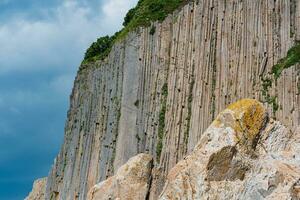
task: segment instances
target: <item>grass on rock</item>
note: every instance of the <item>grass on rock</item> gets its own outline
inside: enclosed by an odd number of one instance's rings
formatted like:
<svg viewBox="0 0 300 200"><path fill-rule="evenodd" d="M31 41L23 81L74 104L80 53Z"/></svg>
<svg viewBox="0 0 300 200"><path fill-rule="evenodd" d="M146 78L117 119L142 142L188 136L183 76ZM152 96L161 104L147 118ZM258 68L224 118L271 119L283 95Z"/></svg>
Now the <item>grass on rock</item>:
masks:
<svg viewBox="0 0 300 200"><path fill-rule="evenodd" d="M84 64L98 60L102 60L106 58L110 52L112 47L116 41L123 39L128 33L135 30L139 27L146 27L150 26L152 22L157 21L162 21L171 13L177 9L181 6L187 3L190 0L139 0L138 4L133 8L129 10L124 19L123 26L124 26L122 30L116 33L112 36L106 36L98 38L97 41L92 44L87 50L84 57L83 64ZM152 27L150 34L154 34L156 29Z"/></svg>

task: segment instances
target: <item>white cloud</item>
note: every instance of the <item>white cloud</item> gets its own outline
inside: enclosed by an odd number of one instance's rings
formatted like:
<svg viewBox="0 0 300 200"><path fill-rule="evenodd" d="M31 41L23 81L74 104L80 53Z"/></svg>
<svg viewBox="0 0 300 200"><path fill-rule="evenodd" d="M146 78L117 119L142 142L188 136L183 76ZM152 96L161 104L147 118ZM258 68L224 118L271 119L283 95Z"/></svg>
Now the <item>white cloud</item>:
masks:
<svg viewBox="0 0 300 200"><path fill-rule="evenodd" d="M137 3L137 0L109 0L111 1L107 1L107 3L103 6L102 10L108 20L107 22L114 24L118 24L120 21L120 19L124 20L123 19L128 10L132 7Z"/></svg>
<svg viewBox="0 0 300 200"><path fill-rule="evenodd" d="M5 23L0 25L0 75L7 72L16 71L54 69L69 68L73 70L77 68L76 63L79 64L87 47L98 37L102 35L111 34L121 28L123 18L129 8L135 4L138 0L113 0L107 1L99 8L98 12L93 8L82 5L87 5L74 0L65 0L55 9L51 11L51 18L46 20L33 21L22 17L14 17ZM50 16L49 11L45 11L45 16Z"/></svg>
<svg viewBox="0 0 300 200"><path fill-rule="evenodd" d="M17 185L21 185L22 177L27 177L32 180L39 176L45 176L50 166L50 162L59 149L63 134L63 127L68 99L78 66L87 47L98 37L102 35L111 34L121 28L122 21L127 10L135 4L138 0L61 0L58 6L41 10L38 4L33 6L34 11L17 9L9 13L9 17L5 16L6 12L1 13L0 34L0 156L0 166L7 173L6 177L11 177L17 172L18 180ZM2 184L9 188L17 184L1 177ZM24 168L23 158L30 156L31 161ZM6 3L11 3L10 0L0 0L0 7ZM22 170L10 170L15 166L22 166ZM16 188L17 193L21 194L20 188ZM94 6L102 2L102 7ZM12 3L21 2L24 0L16 0ZM27 186L32 184L30 180ZM44 155L48 155L46 160Z"/></svg>

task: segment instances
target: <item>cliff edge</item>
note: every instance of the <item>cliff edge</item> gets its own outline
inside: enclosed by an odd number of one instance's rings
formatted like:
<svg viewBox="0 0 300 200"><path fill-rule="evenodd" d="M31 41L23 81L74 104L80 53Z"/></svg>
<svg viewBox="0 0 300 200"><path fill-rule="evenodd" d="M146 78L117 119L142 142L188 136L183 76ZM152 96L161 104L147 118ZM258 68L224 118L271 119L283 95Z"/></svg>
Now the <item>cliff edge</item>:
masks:
<svg viewBox="0 0 300 200"><path fill-rule="evenodd" d="M141 153L146 153L153 157L152 181L149 198L157 199L161 193L171 169L179 162L192 152L211 123L217 118L215 125L224 123L216 116L229 105L241 99L255 99L262 103L269 116L282 124L289 133L298 133L300 125L300 42L300 2L295 0L237 0L225 1L221 0L183 1L176 9L168 7L166 3L173 0L164 0L162 4L151 6L153 10L162 10L156 8L169 8L168 12L156 16L158 21L149 21L145 24L123 32L111 41L99 40L110 47L103 52L83 62L75 80L70 100L70 107L66 123L64 141L59 154L55 160L47 180L45 198L66 200L86 199L89 191L94 185L116 175L119 169L131 158ZM255 126L266 118L262 116L253 124L248 125L255 128L249 132L250 136L239 135L240 143L247 147L242 154L236 149L224 149L238 156L248 156L256 153L260 145L254 142L258 132L262 127ZM240 133L244 130L238 123L231 122L237 127L231 128ZM143 0L137 6L144 9L147 3L156 1ZM140 18L133 18L130 23L141 24ZM219 174L219 184L229 174ZM238 141L231 141L225 144L233 147ZM167 194L170 189L166 188L163 194ZM226 141L221 141L220 145L224 145ZM253 160L249 159L251 168ZM256 150L251 147L257 145ZM234 164L230 162L228 167Z"/></svg>

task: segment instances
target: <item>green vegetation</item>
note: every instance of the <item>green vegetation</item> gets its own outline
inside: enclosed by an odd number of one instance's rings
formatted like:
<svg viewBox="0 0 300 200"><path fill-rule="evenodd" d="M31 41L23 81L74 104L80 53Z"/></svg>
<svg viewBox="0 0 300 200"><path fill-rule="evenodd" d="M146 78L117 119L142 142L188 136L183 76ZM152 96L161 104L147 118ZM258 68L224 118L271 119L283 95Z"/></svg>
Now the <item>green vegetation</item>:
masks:
<svg viewBox="0 0 300 200"><path fill-rule="evenodd" d="M186 128L184 134L184 142L186 146L187 149L189 135L190 125L191 118L192 112L192 108L193 94L193 90L195 82L194 77L193 75L191 78L191 82L189 86L189 91L188 100L187 104L188 104L187 108L188 110L186 120ZM194 72L194 68L193 66L193 70Z"/></svg>
<svg viewBox="0 0 300 200"><path fill-rule="evenodd" d="M159 162L162 149L163 145L163 141L165 125L165 121L166 107L168 92L168 88L167 83L165 83L162 88L161 93L161 106L159 114L159 118L158 135L158 140L156 150L157 157L157 161Z"/></svg>
<svg viewBox="0 0 300 200"><path fill-rule="evenodd" d="M300 63L300 41L297 41L295 45L287 52L287 56L279 60L279 62L275 65L272 68L271 74L273 74L273 77L271 77L261 78L262 84L262 88L261 92L265 102L272 106L273 113L274 117L276 112L279 108L279 105L277 101L277 96L272 96L269 94L269 90L272 86L274 80L276 84L276 81L280 76L283 70L288 68L298 63ZM298 87L298 91L300 91L299 88L299 84Z"/></svg>
<svg viewBox="0 0 300 200"><path fill-rule="evenodd" d="M279 106L277 102L277 98L278 97L274 96L267 95L266 98L267 103L272 106L273 114L274 116L276 112L279 108Z"/></svg>
<svg viewBox="0 0 300 200"><path fill-rule="evenodd" d="M127 13L124 19L123 26L126 27L134 17L136 12L136 7L131 9L127 12Z"/></svg>
<svg viewBox="0 0 300 200"><path fill-rule="evenodd" d="M265 102L272 106L273 113L274 117L276 112L279 108L279 106L277 102L277 97L275 96L271 96L269 93L269 88L273 87L272 86L272 79L267 77L268 78L263 78L263 77L261 78L262 84L262 89L261 91L264 98Z"/></svg>
<svg viewBox="0 0 300 200"><path fill-rule="evenodd" d="M154 35L156 31L156 27L154 26L152 26L149 33L151 34L149 35Z"/></svg>
<svg viewBox="0 0 300 200"><path fill-rule="evenodd" d="M263 96L266 96L270 87L272 86L272 79L268 78L262 78L264 77L261 78L263 90L262 91Z"/></svg>
<svg viewBox="0 0 300 200"><path fill-rule="evenodd" d="M113 45L115 40L119 34L119 32L116 33L116 34L110 37L111 36L106 36L98 38L96 42L92 43L92 45L86 51L83 63L84 63L97 60L102 60L108 56Z"/></svg>
<svg viewBox="0 0 300 200"><path fill-rule="evenodd" d="M156 21L163 21L167 16L167 15L186 3L189 0L139 0L139 1L136 7L130 10L129 11L126 16L123 23L124 27L125 28L121 31L126 33L135 29L138 27L142 26L146 27L151 25L151 22Z"/></svg>
<svg viewBox="0 0 300 200"><path fill-rule="evenodd" d="M128 32L136 30L136 28L141 27L146 27L150 26L152 22L157 21L163 21L167 16L169 14L188 2L190 0L139 0L139 1L136 7L129 10L124 19L123 25L123 29L119 32L110 37L110 36L101 37L89 47L85 54L83 63L86 63L98 60L102 60L107 57L110 52L112 47L115 42L125 37L128 33ZM150 31L150 33L152 36L155 32L155 27L153 26Z"/></svg>
<svg viewBox="0 0 300 200"><path fill-rule="evenodd" d="M300 62L300 43L299 41L287 52L287 56L282 59L279 60L278 64L274 65L272 69L272 72L276 80L277 79L280 77L280 76L283 70L292 66Z"/></svg>

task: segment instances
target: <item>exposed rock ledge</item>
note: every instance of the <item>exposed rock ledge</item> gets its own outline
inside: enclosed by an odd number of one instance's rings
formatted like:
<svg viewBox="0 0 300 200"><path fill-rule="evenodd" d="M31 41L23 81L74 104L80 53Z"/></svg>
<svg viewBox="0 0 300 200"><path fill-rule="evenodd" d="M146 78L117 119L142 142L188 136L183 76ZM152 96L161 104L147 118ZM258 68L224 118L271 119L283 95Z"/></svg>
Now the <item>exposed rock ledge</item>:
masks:
<svg viewBox="0 0 300 200"><path fill-rule="evenodd" d="M300 199L300 138L299 127L296 133L292 133L277 121L269 120L268 115L264 107L257 100L245 99L231 105L221 113L203 135L200 141L191 154L181 161L170 171L164 188L159 198L164 200L181 199L289 199ZM151 157L142 154L133 158L119 170L115 176L97 185L90 192L89 200L104 199L145 199L149 188Z"/></svg>
<svg viewBox="0 0 300 200"><path fill-rule="evenodd" d="M268 114L262 104L255 100L249 99L244 99L231 105L217 116L217 118L206 131L192 153L177 164L169 173L163 190L159 198L162 200L185 199L220 199L224 200L231 199L253 199L257 200L266 199L295 200L300 199L300 136L299 127L293 133L279 122L268 118ZM151 186L151 179L152 164L153 160L151 156L146 154L139 154L131 159L119 169L116 175L96 185L89 192L87 200L106 200L110 199L127 200L149 199L149 193ZM39 182L34 184L34 190L28 199L44 199L43 195L31 196L41 187L43 192L45 182L39 184Z"/></svg>

